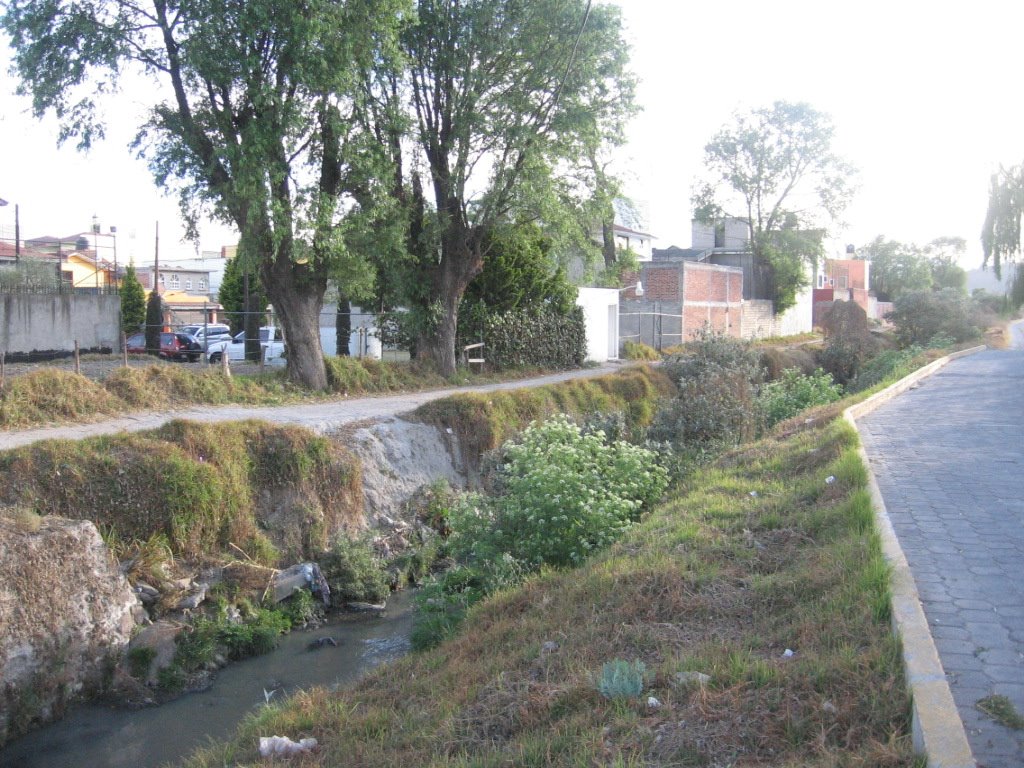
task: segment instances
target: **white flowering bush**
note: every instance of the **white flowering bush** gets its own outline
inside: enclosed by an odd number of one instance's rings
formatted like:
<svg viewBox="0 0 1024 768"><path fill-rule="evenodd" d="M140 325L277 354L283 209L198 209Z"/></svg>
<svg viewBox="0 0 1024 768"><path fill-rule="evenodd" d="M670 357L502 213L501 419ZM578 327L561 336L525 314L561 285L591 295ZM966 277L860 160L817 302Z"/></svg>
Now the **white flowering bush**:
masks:
<svg viewBox="0 0 1024 768"><path fill-rule="evenodd" d="M656 453L623 441L608 442L602 430L587 433L563 415L529 427L518 440L503 445L503 461L500 467L502 495L486 500L479 496L467 497L451 515L454 534L453 551L482 559L503 552L530 566L578 564L594 551L609 545L639 517L641 509L661 496L667 485L667 472L658 464Z"/></svg>
<svg viewBox="0 0 1024 768"><path fill-rule="evenodd" d="M793 368L784 370L780 379L762 385L758 397L758 403L762 411L766 426L770 427L801 412L808 408L833 402L842 396L843 388L834 382L831 376L819 368L811 375L803 375L800 370Z"/></svg>

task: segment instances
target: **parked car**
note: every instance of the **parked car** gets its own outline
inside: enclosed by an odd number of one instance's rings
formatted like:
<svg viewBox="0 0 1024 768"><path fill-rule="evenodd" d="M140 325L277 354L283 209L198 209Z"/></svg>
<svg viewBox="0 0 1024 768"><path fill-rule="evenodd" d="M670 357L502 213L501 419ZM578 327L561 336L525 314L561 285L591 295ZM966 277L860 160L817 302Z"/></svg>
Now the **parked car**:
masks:
<svg viewBox="0 0 1024 768"><path fill-rule="evenodd" d="M144 354L146 351L146 344L145 333L139 332L131 335L126 338L126 349L129 354Z"/></svg>
<svg viewBox="0 0 1024 768"><path fill-rule="evenodd" d="M230 361L241 361L245 359L245 335L243 331L230 338L211 341L207 350L207 359L211 364L219 363L226 353ZM269 326L260 328L260 346L265 362L272 365L281 365L285 363L284 356L285 344L280 329Z"/></svg>
<svg viewBox="0 0 1024 768"><path fill-rule="evenodd" d="M178 332L186 333L196 339L205 350L208 342L218 341L231 338L230 327L222 323L209 323L207 324L193 324L181 327Z"/></svg>
<svg viewBox="0 0 1024 768"><path fill-rule="evenodd" d="M194 362L198 360L202 354L203 346L193 337L183 332L162 332L160 336L160 349L159 356L167 359Z"/></svg>

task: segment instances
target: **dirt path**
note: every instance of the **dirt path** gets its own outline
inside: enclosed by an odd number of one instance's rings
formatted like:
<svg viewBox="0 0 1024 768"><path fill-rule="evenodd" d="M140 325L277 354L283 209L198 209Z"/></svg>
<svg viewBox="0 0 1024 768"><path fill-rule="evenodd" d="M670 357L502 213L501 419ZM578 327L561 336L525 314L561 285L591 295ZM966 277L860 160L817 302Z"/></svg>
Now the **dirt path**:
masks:
<svg viewBox="0 0 1024 768"><path fill-rule="evenodd" d="M154 429L173 419L185 419L207 423L253 419L261 419L275 423L299 425L323 433L348 423L374 418L393 417L412 410L425 403L461 392L486 392L533 387L576 379L597 377L624 369L623 363L607 363L597 367L493 384L443 389L389 396L349 398L326 402L292 404L284 406L205 406L162 412L140 412L90 424L73 424L14 431L0 431L0 450L6 450L48 439L79 439L101 435Z"/></svg>

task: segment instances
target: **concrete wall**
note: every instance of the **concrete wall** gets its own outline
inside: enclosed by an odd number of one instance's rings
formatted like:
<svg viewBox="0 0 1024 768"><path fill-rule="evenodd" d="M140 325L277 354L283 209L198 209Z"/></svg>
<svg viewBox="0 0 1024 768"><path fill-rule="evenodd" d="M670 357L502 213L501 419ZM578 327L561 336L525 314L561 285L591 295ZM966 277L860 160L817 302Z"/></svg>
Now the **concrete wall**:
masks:
<svg viewBox="0 0 1024 768"><path fill-rule="evenodd" d="M617 359L619 347L618 325L619 291L614 289L588 288L579 288L576 304L583 309L585 324L587 344L586 360L594 362L604 362L610 359Z"/></svg>
<svg viewBox="0 0 1024 768"><path fill-rule="evenodd" d="M797 295L795 305L781 315L776 316L773 312L773 303L769 300L755 300L745 301L743 306L742 337L748 339L798 335L812 330L813 311L825 311L832 303L823 301L813 304L813 290L807 287Z"/></svg>
<svg viewBox="0 0 1024 768"><path fill-rule="evenodd" d="M117 349L119 344L119 324L120 296L112 294L0 294L0 351L6 352L8 361L13 356L50 352L72 352L76 339L81 350Z"/></svg>

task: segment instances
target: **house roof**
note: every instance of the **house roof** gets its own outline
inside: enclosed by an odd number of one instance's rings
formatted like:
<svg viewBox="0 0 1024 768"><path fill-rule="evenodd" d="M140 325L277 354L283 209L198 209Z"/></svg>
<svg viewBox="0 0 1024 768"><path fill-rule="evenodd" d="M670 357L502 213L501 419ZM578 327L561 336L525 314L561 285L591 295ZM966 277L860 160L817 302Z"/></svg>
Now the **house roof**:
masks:
<svg viewBox="0 0 1024 768"><path fill-rule="evenodd" d="M212 301L207 296L190 294L180 291L164 291L159 295L165 304L172 308L180 308L201 309L205 306L209 310L223 311L223 307L218 302ZM146 291L147 298L151 291Z"/></svg>
<svg viewBox="0 0 1024 768"><path fill-rule="evenodd" d="M635 235L655 239L652 234L644 232L617 224L614 224L614 232L618 234Z"/></svg>
<svg viewBox="0 0 1024 768"><path fill-rule="evenodd" d="M658 248L652 249L652 255L655 260L695 260L707 251L703 249L683 248L673 245L667 248L659 249Z"/></svg>

